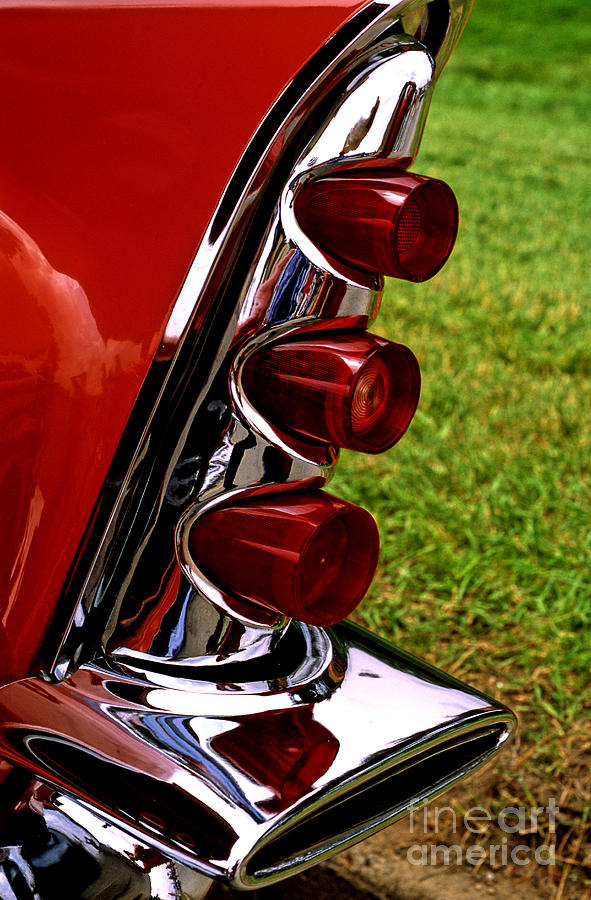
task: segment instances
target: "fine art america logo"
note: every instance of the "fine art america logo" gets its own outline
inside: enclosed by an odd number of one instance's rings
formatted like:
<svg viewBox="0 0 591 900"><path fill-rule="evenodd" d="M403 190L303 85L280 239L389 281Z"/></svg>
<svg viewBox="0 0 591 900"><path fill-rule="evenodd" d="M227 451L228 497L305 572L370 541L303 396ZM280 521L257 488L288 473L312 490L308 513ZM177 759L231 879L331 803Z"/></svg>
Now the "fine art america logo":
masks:
<svg viewBox="0 0 591 900"><path fill-rule="evenodd" d="M510 865L525 866L533 862L543 866L554 865L554 844L541 844L534 848L524 843L515 844L515 838L509 839L509 835L535 834L541 831L551 838L555 835L558 807L553 797L546 807L506 807L495 816L481 806L470 808L460 817L450 806L413 809L410 814L410 832L428 834L433 831L433 822L429 828L428 817L429 811L435 815L434 830L439 831L440 826L456 835L462 829L474 835L474 843L436 844L418 843L408 847L407 858L410 863L416 866L461 865L465 863L475 866L485 862L496 868ZM484 838L490 830L498 828L503 836L485 846L477 841Z"/></svg>

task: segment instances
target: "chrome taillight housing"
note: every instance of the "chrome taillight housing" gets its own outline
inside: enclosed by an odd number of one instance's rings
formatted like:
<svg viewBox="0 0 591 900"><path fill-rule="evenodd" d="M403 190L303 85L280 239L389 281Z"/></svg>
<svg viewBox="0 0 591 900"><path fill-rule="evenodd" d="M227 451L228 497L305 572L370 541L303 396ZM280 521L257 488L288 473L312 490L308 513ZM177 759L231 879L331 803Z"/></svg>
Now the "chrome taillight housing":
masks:
<svg viewBox="0 0 591 900"><path fill-rule="evenodd" d="M376 530L364 511L334 513L335 500L321 493L341 447L374 454L390 447L404 434L416 410L420 388L419 365L409 348L366 333L379 305L385 273L420 281L434 273L450 254L457 228L457 203L445 183L407 172L417 152L437 72L452 46L426 42L413 12L414 37L400 31L399 7L373 12L352 43L343 31L341 48L325 70L322 60L292 109L283 96L261 132L239 166L201 244L166 329L153 378L145 383L154 403L147 422L132 434L133 457L127 472L115 471L112 484L121 486L113 508L98 511L105 533L85 543L71 583L79 598L68 629L47 666L49 677L62 677L101 644L111 651L187 659L215 653L222 631L175 641L163 638L157 611L169 618L183 607L179 596L190 584L191 604L211 603L212 616L230 617L238 628L281 629L289 618L325 625L349 614L369 584L377 552ZM261 582L290 585L284 598ZM314 516L304 513L312 489L317 500ZM256 521L257 549L247 549ZM257 561L249 573L247 557L255 552Z"/></svg>

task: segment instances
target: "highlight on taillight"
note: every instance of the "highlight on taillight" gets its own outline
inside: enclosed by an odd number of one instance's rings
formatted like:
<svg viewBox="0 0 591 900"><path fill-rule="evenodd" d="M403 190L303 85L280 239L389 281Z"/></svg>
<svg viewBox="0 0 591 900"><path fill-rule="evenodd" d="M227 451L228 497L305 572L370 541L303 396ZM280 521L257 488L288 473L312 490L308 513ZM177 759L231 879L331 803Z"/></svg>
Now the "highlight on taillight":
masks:
<svg viewBox="0 0 591 900"><path fill-rule="evenodd" d="M420 370L414 354L406 347L363 332L347 332L339 335L325 333L273 344L254 353L246 362L242 376L243 389L251 404L273 425L287 434L313 441L333 444L362 452L377 453L386 450L401 438L411 421L417 406L420 392Z"/></svg>
<svg viewBox="0 0 591 900"><path fill-rule="evenodd" d="M265 496L218 507L203 514L192 526L189 537L189 549L195 565L219 589L231 597L264 607L314 625L330 625L342 620L358 605L370 584L376 568L379 549L379 538L374 519L364 510L319 490Z"/></svg>
<svg viewBox="0 0 591 900"><path fill-rule="evenodd" d="M458 205L452 190L445 182L402 171L361 169L315 179L303 186L295 200L295 216L303 232L321 250L334 259L358 269L417 282L425 281L438 272L447 260L454 246L458 225Z"/></svg>

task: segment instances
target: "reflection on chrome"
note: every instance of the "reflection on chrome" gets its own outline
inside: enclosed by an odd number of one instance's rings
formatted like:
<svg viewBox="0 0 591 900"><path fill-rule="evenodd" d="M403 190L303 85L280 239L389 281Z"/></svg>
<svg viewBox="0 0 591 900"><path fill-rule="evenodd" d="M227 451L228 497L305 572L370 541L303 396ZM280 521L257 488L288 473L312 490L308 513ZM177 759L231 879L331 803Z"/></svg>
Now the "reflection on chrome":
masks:
<svg viewBox="0 0 591 900"><path fill-rule="evenodd" d="M26 785L23 797L9 810L3 809L0 837L0 897L4 900L86 900L204 900L212 885L211 880L168 859L93 813L88 808L41 783L27 778L26 773L14 769L9 777L19 780Z"/></svg>
<svg viewBox="0 0 591 900"><path fill-rule="evenodd" d="M512 731L513 714L486 697L347 623L325 630L309 628L314 637L298 634L299 624L292 623L294 645L289 654L273 650L255 660L203 670L122 657L84 666L65 682L51 685L32 678L0 689L0 750L5 757L25 764L35 777L75 798L135 839L210 877L226 877L237 889L269 884L355 842L399 817L415 805L441 792L498 751ZM311 640L324 658L316 671L305 668Z"/></svg>
<svg viewBox="0 0 591 900"><path fill-rule="evenodd" d="M293 212L295 197L309 179L345 167L375 159L384 160L399 168L407 168L417 154L435 81L435 62L425 48L407 36L379 53L373 65L361 76L356 77L324 128L296 164L292 177L283 194L281 204L282 220L287 238L292 240L318 268L355 283L360 275L345 267L337 270L299 227Z"/></svg>
<svg viewBox="0 0 591 900"><path fill-rule="evenodd" d="M336 461L336 448L286 438L257 412L242 391L242 371L251 353L269 340L318 328L319 322L334 329L366 323L375 315L382 287L381 279L369 275L366 284L357 283L358 275L347 269L336 272L298 226L293 213L294 198L309 178L341 166L379 158L405 166L416 156L434 82L434 63L427 51L407 36L382 45L341 89L338 102L312 139L307 142L293 167L237 302L238 317L229 346L241 346L233 362L230 384L234 409L225 433L212 456L201 488L187 505L176 527L178 558L187 579L220 610L249 626L278 627L286 624L262 609L248 608L228 598L203 575L188 549L188 535L197 518L219 503L274 482L289 483L300 487L325 484ZM277 474L269 475L265 460L271 452Z"/></svg>

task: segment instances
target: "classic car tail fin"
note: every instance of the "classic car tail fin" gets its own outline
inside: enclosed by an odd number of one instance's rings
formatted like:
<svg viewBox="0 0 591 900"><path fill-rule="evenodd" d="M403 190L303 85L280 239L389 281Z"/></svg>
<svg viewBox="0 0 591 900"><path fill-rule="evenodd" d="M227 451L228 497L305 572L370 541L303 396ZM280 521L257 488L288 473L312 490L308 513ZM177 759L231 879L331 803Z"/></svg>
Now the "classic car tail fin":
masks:
<svg viewBox="0 0 591 900"><path fill-rule="evenodd" d="M379 308L385 272L419 281L433 274L449 257L457 229L457 208L452 192L441 182L407 173L418 149L434 85L469 12L462 0L369 4L329 41L276 102L240 162L196 255L163 336L162 346L134 412L41 654L41 673L0 688L0 754L169 857L246 890L271 883L361 839L457 781L503 747L515 723L505 707L348 624L333 624L350 611L369 585L377 557L377 532L369 514L324 493L341 446L376 453L395 443L407 429L418 401L420 370L411 350L366 333Z"/></svg>

